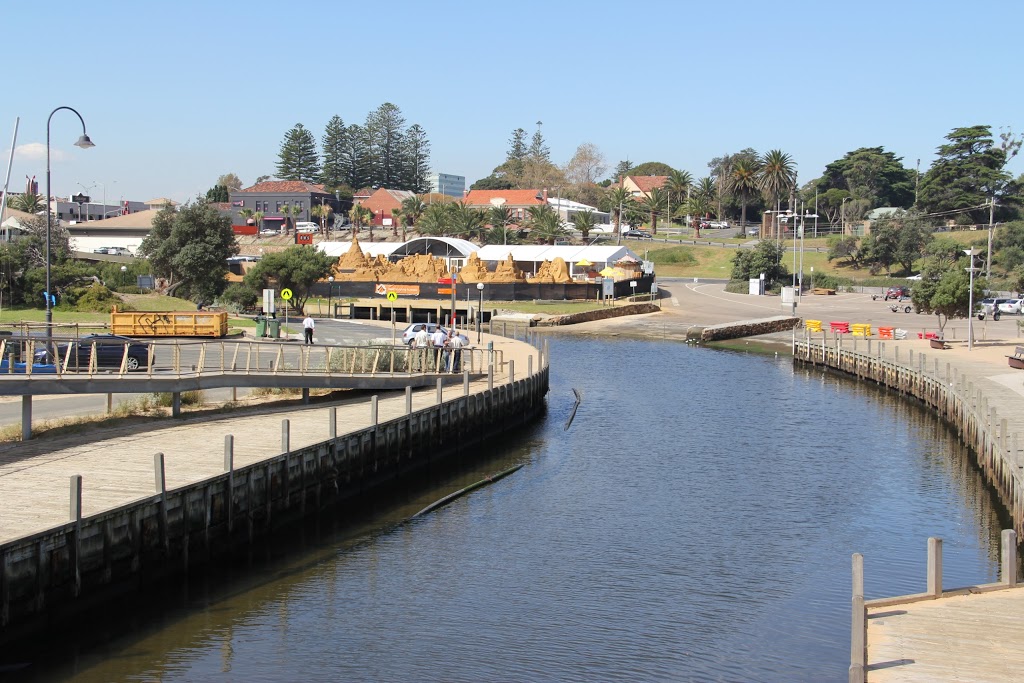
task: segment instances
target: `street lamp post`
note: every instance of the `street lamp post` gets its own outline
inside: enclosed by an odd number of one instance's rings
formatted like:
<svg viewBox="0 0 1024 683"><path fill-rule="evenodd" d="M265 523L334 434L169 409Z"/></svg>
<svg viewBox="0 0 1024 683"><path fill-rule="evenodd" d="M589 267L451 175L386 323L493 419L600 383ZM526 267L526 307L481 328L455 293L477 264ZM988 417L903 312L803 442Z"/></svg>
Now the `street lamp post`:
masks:
<svg viewBox="0 0 1024 683"><path fill-rule="evenodd" d="M333 318L332 300L333 292L333 284L336 279L332 276L328 276L329 288L329 298L328 317Z"/></svg>
<svg viewBox="0 0 1024 683"><path fill-rule="evenodd" d="M52 304L50 263L51 259L51 207L50 202L52 197L51 184L50 141L50 123L54 114L63 109L73 112L79 119L82 124L83 133L74 144L79 147L85 149L95 146L87 134L84 120L75 109L65 106L61 106L54 109L50 114L47 121L46 170L46 185L47 189L46 212L46 241L45 270L46 288L45 293L46 307L45 311L47 345L52 337Z"/></svg>
<svg viewBox="0 0 1024 683"><path fill-rule="evenodd" d="M477 344L481 344L482 318L482 310L483 294L485 286L483 282L478 282L476 286L479 294L479 305L477 315Z"/></svg>
<svg viewBox="0 0 1024 683"><path fill-rule="evenodd" d="M974 274L976 270L981 270L974 267L974 256L978 253L979 249L973 248L962 250L970 258L970 265L966 269L969 273L969 299L968 322L968 351L973 350L973 319L974 315L973 302L973 290Z"/></svg>
<svg viewBox="0 0 1024 683"><path fill-rule="evenodd" d="M123 290L125 284L126 278L127 266L123 265L120 267L121 277L121 286Z"/></svg>

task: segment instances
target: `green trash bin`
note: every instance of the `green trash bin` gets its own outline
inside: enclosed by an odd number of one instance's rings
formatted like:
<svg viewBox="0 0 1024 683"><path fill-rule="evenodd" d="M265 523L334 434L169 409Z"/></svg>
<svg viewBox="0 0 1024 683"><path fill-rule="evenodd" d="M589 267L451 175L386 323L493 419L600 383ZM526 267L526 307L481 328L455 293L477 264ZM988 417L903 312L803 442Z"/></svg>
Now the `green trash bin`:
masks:
<svg viewBox="0 0 1024 683"><path fill-rule="evenodd" d="M266 331L266 318L260 316L255 317L256 325L255 337L260 338L265 337Z"/></svg>
<svg viewBox="0 0 1024 683"><path fill-rule="evenodd" d="M275 318L271 318L268 322L269 323L268 330L268 336L272 338L279 338L280 334L280 320Z"/></svg>

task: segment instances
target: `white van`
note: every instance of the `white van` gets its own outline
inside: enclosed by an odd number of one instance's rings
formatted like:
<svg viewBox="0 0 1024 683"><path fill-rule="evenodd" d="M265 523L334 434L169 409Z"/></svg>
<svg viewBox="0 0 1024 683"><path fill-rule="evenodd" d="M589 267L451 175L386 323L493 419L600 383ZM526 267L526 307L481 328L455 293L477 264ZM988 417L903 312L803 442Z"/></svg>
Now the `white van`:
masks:
<svg viewBox="0 0 1024 683"><path fill-rule="evenodd" d="M320 227L317 223L300 221L295 223L295 231L297 234L316 233L319 231Z"/></svg>

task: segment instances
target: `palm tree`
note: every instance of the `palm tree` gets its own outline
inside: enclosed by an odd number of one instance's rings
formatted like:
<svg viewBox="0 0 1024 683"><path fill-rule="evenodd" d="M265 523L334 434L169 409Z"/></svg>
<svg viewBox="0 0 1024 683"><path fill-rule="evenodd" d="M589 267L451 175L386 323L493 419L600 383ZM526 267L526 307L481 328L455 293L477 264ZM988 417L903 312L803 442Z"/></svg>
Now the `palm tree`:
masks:
<svg viewBox="0 0 1024 683"><path fill-rule="evenodd" d="M356 237L359 229L365 222L372 222L373 212L369 209L359 204L354 204L349 214L352 225L352 234L354 239ZM372 240L372 231L371 238Z"/></svg>
<svg viewBox="0 0 1024 683"><path fill-rule="evenodd" d="M588 239L589 232L592 230L595 224L594 212L590 210L585 211L580 211L574 214L574 222L577 229L581 233L583 240Z"/></svg>
<svg viewBox="0 0 1024 683"><path fill-rule="evenodd" d="M281 212L285 217L284 231L286 235L290 225L294 228L294 217L301 215L301 211L297 205L292 205L286 204L281 207Z"/></svg>
<svg viewBox="0 0 1024 683"><path fill-rule="evenodd" d="M239 210L239 216L243 219L248 223L249 220L253 220L253 224L256 225L254 218L255 211L252 209L244 208Z"/></svg>
<svg viewBox="0 0 1024 683"><path fill-rule="evenodd" d="M760 188L758 180L759 176L759 166L743 157L736 159L731 166L725 183L729 191L734 194L740 199L741 207L741 218L740 237L745 236L747 204L752 196L756 194Z"/></svg>
<svg viewBox="0 0 1024 683"><path fill-rule="evenodd" d="M553 210L550 205L543 205L528 209L530 217L528 221L531 231L531 238L553 245L557 239L567 234L558 213Z"/></svg>
<svg viewBox="0 0 1024 683"><path fill-rule="evenodd" d="M256 227L258 231L262 229L262 223L264 219L265 215L262 211L254 211L252 215L253 220Z"/></svg>
<svg viewBox="0 0 1024 683"><path fill-rule="evenodd" d="M458 236L468 239L474 236L475 232L479 238L479 232L482 231L485 219L485 214L481 211L470 207L464 202L460 201L453 204L451 212L451 225L453 233Z"/></svg>
<svg viewBox="0 0 1024 683"><path fill-rule="evenodd" d="M692 216L701 216L705 215L711 211L711 203L713 195L708 195L698 192L693 192L686 203L686 212ZM700 219L693 219L693 226L695 233L695 237L699 237Z"/></svg>
<svg viewBox="0 0 1024 683"><path fill-rule="evenodd" d="M418 196L411 196L402 201L402 212L414 226L419 219L423 214L427 206Z"/></svg>
<svg viewBox="0 0 1024 683"><path fill-rule="evenodd" d="M669 214L668 218L671 222L672 215L671 206L681 206L689 194L693 181L692 175L689 172L673 169L669 174L663 188L667 194L668 198Z"/></svg>
<svg viewBox="0 0 1024 683"><path fill-rule="evenodd" d="M407 219L400 208L396 208L391 211L392 219L393 236L398 236L398 228L401 224L403 231L403 236L405 231L404 221Z"/></svg>
<svg viewBox="0 0 1024 683"><path fill-rule="evenodd" d="M777 204L795 187L796 179L796 171L790 155L777 149L766 152L760 160L760 169L758 175L759 188L770 204Z"/></svg>
<svg viewBox="0 0 1024 683"><path fill-rule="evenodd" d="M39 194L27 192L18 196L8 198L11 207L24 212L35 214L43 210L43 202Z"/></svg>
<svg viewBox="0 0 1024 683"><path fill-rule="evenodd" d="M616 232L621 234L621 227L622 217L619 211L621 207L626 207L632 200L632 196L628 190L621 186L618 186L611 189L608 195L608 199L611 204L613 214L615 218Z"/></svg>
<svg viewBox="0 0 1024 683"><path fill-rule="evenodd" d="M504 239L499 243L507 244L508 226L512 224L514 220L511 210L503 206L493 206L487 211L486 222L492 226L491 232L496 236L500 236ZM489 243L492 236L489 232L487 239ZM500 242L490 242L494 244Z"/></svg>
<svg viewBox="0 0 1024 683"><path fill-rule="evenodd" d="M327 232L327 220L333 213L333 208L329 205L323 204L313 206L310 210L310 213L320 219L322 233L326 236Z"/></svg>
<svg viewBox="0 0 1024 683"><path fill-rule="evenodd" d="M667 197L665 192L659 188L653 188L649 194L640 201L640 205L649 215L652 235L657 235L657 224L658 216L666 211Z"/></svg>
<svg viewBox="0 0 1024 683"><path fill-rule="evenodd" d="M447 234L451 225L451 208L455 204L441 203L436 204L431 204L423 211L421 219L418 221L416 226L419 234L424 235L442 236Z"/></svg>

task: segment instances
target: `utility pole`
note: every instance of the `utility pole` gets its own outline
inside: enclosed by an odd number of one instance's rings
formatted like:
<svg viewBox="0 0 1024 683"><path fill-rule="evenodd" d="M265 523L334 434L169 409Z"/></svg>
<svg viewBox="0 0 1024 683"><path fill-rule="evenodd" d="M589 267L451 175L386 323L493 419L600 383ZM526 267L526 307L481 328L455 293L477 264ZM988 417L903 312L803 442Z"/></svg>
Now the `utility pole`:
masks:
<svg viewBox="0 0 1024 683"><path fill-rule="evenodd" d="M993 226L994 214L994 196L990 200L989 224L988 229L988 238L986 268L986 278L991 279L991 270L992 252L993 234L994 224Z"/></svg>
<svg viewBox="0 0 1024 683"><path fill-rule="evenodd" d="M621 247L621 238L622 232L621 227L622 219L623 203L621 197L620 198L618 215L618 219L616 228L617 234L616 245Z"/></svg>

